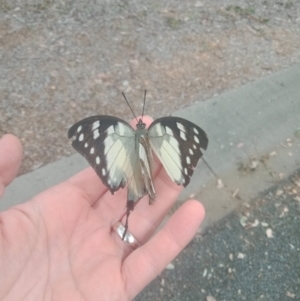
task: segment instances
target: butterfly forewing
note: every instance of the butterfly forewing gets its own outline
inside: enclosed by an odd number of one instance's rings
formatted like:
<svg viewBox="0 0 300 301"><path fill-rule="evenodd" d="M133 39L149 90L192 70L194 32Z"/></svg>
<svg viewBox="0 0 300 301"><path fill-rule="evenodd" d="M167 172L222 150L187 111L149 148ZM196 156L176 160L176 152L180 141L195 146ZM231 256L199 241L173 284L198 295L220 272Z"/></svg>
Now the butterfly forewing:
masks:
<svg viewBox="0 0 300 301"><path fill-rule="evenodd" d="M206 133L201 128L187 120L177 117L164 117L156 120L149 126L149 139L151 147L163 165L170 178L179 185L187 186L189 183L195 167L203 154L200 148L206 150L208 143L208 139Z"/></svg>
<svg viewBox="0 0 300 301"><path fill-rule="evenodd" d="M84 119L75 124L69 129L68 136L69 138L73 138L72 146L82 155L86 158L89 163L94 169L103 182L110 190L113 193L121 187L124 187L128 181L131 181L134 173L134 169L135 161L137 160L134 147L135 139L135 131L130 125L121 119L114 117L104 115L106 116L95 116Z"/></svg>

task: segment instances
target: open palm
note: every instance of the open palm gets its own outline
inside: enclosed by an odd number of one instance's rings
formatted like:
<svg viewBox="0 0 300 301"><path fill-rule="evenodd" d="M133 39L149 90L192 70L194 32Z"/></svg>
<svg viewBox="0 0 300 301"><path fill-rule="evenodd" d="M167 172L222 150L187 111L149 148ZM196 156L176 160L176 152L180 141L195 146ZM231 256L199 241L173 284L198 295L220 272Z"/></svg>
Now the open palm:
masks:
<svg viewBox="0 0 300 301"><path fill-rule="evenodd" d="M154 205L149 206L147 198L143 198L136 206L129 220L129 230L142 245L134 251L111 229L118 220L124 222L127 189L121 189L112 196L91 168L86 169L68 180L43 192L27 202L0 213L0 300L83 300L87 301L100 300L131 300L152 280L159 274L162 270L186 245L192 238L204 217L204 209L198 201L188 201L171 217L164 227L154 234L160 223L176 200L181 188L170 181L160 164L154 166L154 175L157 198ZM5 188L14 178L18 171L22 155L22 145L13 135L6 135L0 141L0 196L4 193ZM149 117L145 123L151 123Z"/></svg>

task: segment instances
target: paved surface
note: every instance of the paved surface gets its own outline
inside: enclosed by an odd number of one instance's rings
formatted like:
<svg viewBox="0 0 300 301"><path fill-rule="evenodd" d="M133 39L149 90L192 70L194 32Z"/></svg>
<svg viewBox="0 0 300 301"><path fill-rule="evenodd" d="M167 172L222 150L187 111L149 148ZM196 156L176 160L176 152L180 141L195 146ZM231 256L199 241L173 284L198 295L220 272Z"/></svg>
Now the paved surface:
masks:
<svg viewBox="0 0 300 301"><path fill-rule="evenodd" d="M139 301L167 300L178 301L216 301L271 301L300 300L300 179L300 170L294 176L276 186L271 190L265 192L249 206L244 207L237 212L228 216L216 226L208 230L205 235L198 235L165 271L134 300Z"/></svg>
<svg viewBox="0 0 300 301"><path fill-rule="evenodd" d="M21 174L27 173L76 152L66 143L66 130L76 121L94 114L111 114L129 120L132 115L121 95L124 90L136 113L140 113L144 89L148 89L147 114L157 118L184 107L195 103L288 67L300 63L300 0L228 0L224 1L216 0L186 1L172 0L126 1L119 0L101 1L67 0L0 0L0 135L11 132L20 138L25 148Z"/></svg>
<svg viewBox="0 0 300 301"><path fill-rule="evenodd" d="M280 179L284 179L296 172L300 165L300 111L300 67L296 66L206 101L177 112L176 115L185 116L199 124L209 133L210 144L205 157L226 186L218 185L212 174L202 163L196 171L190 187L182 194L181 201L191 194L203 201L207 211L205 231L199 234L188 247L149 288L145 290L136 300L215 300L283 300L300 300L299 289L299 251L300 246L299 239L299 176L280 184ZM27 199L42 190L72 175L87 164L77 154L56 162L20 177L9 187L0 205L2 209ZM252 205L247 205L250 200L258 196L260 191L262 196ZM235 209L234 213L224 221L219 221ZM265 190L275 185L275 192L270 193Z"/></svg>
<svg viewBox="0 0 300 301"><path fill-rule="evenodd" d="M296 168L300 168L300 145L297 135L300 125L300 92L299 88L300 76L300 66L296 66L251 83L213 98L208 101L184 109L174 114L191 120L203 127L207 132L210 140L208 149L205 155L206 160L225 185L224 189L216 189L216 179L203 163L199 165L189 186L183 192L179 200L185 200L191 196L202 201L208 213L206 223L210 223L221 218L242 202L256 197L258 193L268 188L279 180L291 174ZM235 198L231 198L233 194L237 194Z"/></svg>

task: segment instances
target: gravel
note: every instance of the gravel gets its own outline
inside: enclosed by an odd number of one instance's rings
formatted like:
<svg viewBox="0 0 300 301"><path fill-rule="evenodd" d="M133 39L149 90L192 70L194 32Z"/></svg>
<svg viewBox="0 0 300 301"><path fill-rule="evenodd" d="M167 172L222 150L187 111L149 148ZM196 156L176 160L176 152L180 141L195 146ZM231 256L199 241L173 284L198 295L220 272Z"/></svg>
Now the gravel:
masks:
<svg viewBox="0 0 300 301"><path fill-rule="evenodd" d="M296 0L282 1L265 0L247 1L220 1L216 0L194 1L121 1L43 0L0 0L0 134L13 133L20 138L25 148L25 159L20 173L26 173L74 152L71 148L66 136L67 129L75 122L87 116L98 114L111 114L130 120L132 116L121 95L121 91L125 92L136 114L140 114L144 88L148 90L146 113L156 118L197 102L202 101L231 88L238 86L300 62L300 2Z"/></svg>

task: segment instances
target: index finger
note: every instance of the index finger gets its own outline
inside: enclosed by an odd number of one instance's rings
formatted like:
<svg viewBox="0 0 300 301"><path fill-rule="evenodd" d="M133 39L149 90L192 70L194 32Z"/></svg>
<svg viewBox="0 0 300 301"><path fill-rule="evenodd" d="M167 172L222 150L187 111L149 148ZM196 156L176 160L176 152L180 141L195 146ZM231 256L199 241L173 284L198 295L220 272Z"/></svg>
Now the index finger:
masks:
<svg viewBox="0 0 300 301"><path fill-rule="evenodd" d="M157 233L145 244L130 254L124 261L122 267L123 278L127 281L125 285L130 300L132 299L162 271L168 263L172 261L183 249L193 237L204 218L205 214L204 208L201 203L195 200L191 200L183 204L168 221L164 227Z"/></svg>

